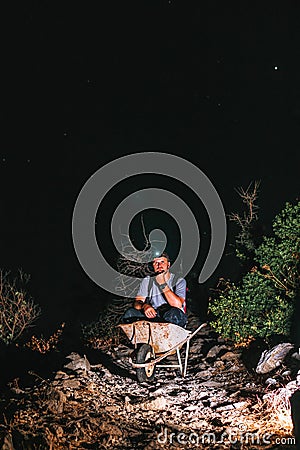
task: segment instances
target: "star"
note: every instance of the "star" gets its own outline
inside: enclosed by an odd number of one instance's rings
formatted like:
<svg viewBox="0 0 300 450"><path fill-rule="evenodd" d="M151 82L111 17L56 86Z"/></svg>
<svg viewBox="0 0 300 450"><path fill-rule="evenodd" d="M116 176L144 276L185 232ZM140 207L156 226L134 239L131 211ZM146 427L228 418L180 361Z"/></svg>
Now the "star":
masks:
<svg viewBox="0 0 300 450"><path fill-rule="evenodd" d="M278 70L278 66L274 66L274 70Z"/></svg>

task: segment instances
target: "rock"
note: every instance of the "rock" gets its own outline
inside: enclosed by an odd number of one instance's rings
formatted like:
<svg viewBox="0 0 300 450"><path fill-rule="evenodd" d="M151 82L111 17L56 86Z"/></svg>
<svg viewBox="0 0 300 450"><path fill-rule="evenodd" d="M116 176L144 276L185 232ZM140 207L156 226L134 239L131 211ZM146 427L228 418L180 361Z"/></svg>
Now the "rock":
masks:
<svg viewBox="0 0 300 450"><path fill-rule="evenodd" d="M207 364L203 363L199 362L201 363L194 362L193 360L188 364L188 368L190 366L196 366L197 370L197 372L202 371L207 369L207 367L209 367Z"/></svg>
<svg viewBox="0 0 300 450"><path fill-rule="evenodd" d="M274 386L278 384L277 380L276 380L273 378L268 378L265 383L268 385L274 385Z"/></svg>
<svg viewBox="0 0 300 450"><path fill-rule="evenodd" d="M238 372L242 371L242 368L239 366L235 364L233 364L228 370L231 372Z"/></svg>
<svg viewBox="0 0 300 450"><path fill-rule="evenodd" d="M111 406L106 406L105 409L105 411L113 413L115 413L120 410L119 406L109 405Z"/></svg>
<svg viewBox="0 0 300 450"><path fill-rule="evenodd" d="M195 405L192 405L188 406L182 409L185 411L194 411L198 409L199 407Z"/></svg>
<svg viewBox="0 0 300 450"><path fill-rule="evenodd" d="M159 388L157 389L151 393L152 398L153 397L157 397L160 396L164 393L165 389L161 388Z"/></svg>
<svg viewBox="0 0 300 450"><path fill-rule="evenodd" d="M285 386L286 387L281 389L285 389L291 392L293 392L298 389L297 382L298 381L294 380L290 382Z"/></svg>
<svg viewBox="0 0 300 450"><path fill-rule="evenodd" d="M205 381L199 384L202 386L213 388L218 388L223 387L223 383L218 382L214 381Z"/></svg>
<svg viewBox="0 0 300 450"><path fill-rule="evenodd" d="M55 376L55 380L64 379L69 378L69 377L65 372L61 371L57 371Z"/></svg>
<svg viewBox="0 0 300 450"><path fill-rule="evenodd" d="M300 353L299 352L295 352L290 356L293 358L299 361L300 361Z"/></svg>
<svg viewBox="0 0 300 450"><path fill-rule="evenodd" d="M216 368L222 370L225 368L225 365L223 361L217 360L216 360L214 364L214 368Z"/></svg>
<svg viewBox="0 0 300 450"><path fill-rule="evenodd" d="M63 380L62 384L64 388L78 389L79 388L81 384L79 380L73 379L66 379L64 380Z"/></svg>
<svg viewBox="0 0 300 450"><path fill-rule="evenodd" d="M211 377L212 375L212 371L210 370L203 370L201 371L196 373L195 376L197 378L202 378L206 379Z"/></svg>
<svg viewBox="0 0 300 450"><path fill-rule="evenodd" d="M247 407L248 405L249 404L245 401L240 401L242 402L237 402L233 404L234 408L237 409L243 409Z"/></svg>
<svg viewBox="0 0 300 450"><path fill-rule="evenodd" d="M55 414L59 414L63 412L66 401L66 397L63 392L57 389L56 389L51 388L49 395L49 399L47 402L48 409L53 413Z"/></svg>
<svg viewBox="0 0 300 450"><path fill-rule="evenodd" d="M229 405L226 405L218 407L217 408L216 410L219 411L226 411L234 409L234 406L231 404L227 404Z"/></svg>
<svg viewBox="0 0 300 450"><path fill-rule="evenodd" d="M197 396L197 400L203 400L208 398L209 396L209 395L208 391L204 391L197 393L196 398Z"/></svg>
<svg viewBox="0 0 300 450"><path fill-rule="evenodd" d="M83 370L84 371L90 371L91 367L91 366L85 355L82 357L78 354L73 352L65 358L70 359L71 359L71 362L63 366L66 368L75 371L75 372Z"/></svg>
<svg viewBox="0 0 300 450"><path fill-rule="evenodd" d="M79 354L75 352L70 352L72 353L67 356L66 355L66 359L68 359L73 360L73 361L78 359L81 358Z"/></svg>
<svg viewBox="0 0 300 450"><path fill-rule="evenodd" d="M256 373L261 374L265 374L279 367L287 355L294 346L290 343L281 343L269 350L265 350L262 354L256 368Z"/></svg>
<svg viewBox="0 0 300 450"><path fill-rule="evenodd" d="M221 351L226 349L227 351L227 347L224 345L215 345L209 350L206 356L206 358L216 358Z"/></svg>
<svg viewBox="0 0 300 450"><path fill-rule="evenodd" d="M224 361L228 361L240 359L240 354L238 353L236 353L229 351L227 352L220 357L221 360Z"/></svg>
<svg viewBox="0 0 300 450"><path fill-rule="evenodd" d="M190 347L189 352L191 355L194 354L201 354L202 349L204 340L200 339L197 342Z"/></svg>
<svg viewBox="0 0 300 450"><path fill-rule="evenodd" d="M94 391L98 389L98 387L96 383L92 381L89 381L86 386L87 389L91 391Z"/></svg>
<svg viewBox="0 0 300 450"><path fill-rule="evenodd" d="M166 408L167 404L166 398L162 396L158 396L154 400L150 400L145 402L132 404L129 401L129 397L125 397L125 407L127 411L128 412L135 411L140 409L144 411L163 410L167 409Z"/></svg>

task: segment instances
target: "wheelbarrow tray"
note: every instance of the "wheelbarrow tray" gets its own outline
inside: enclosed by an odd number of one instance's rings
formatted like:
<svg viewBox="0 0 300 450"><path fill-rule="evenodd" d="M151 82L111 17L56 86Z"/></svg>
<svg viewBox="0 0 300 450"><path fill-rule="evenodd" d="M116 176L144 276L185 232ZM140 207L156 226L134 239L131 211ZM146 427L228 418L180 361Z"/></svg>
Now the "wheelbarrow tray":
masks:
<svg viewBox="0 0 300 450"><path fill-rule="evenodd" d="M191 331L185 329L172 323L164 322L154 322L143 320L127 324L119 324L118 327L120 327L126 335L131 343L136 344L146 343L151 345L156 355L157 354L167 352L175 347L180 346L181 343L185 342L187 338L191 335Z"/></svg>
<svg viewBox="0 0 300 450"><path fill-rule="evenodd" d="M202 323L196 330L192 332L174 324L163 322L154 322L143 320L127 324L120 324L116 326L121 328L131 343L137 348L137 344L143 344L138 353L142 353L141 357L144 361L135 362L129 357L132 367L136 368L137 372L138 382L153 379L155 366L160 367L175 367L179 368L183 378L186 374L189 350L189 340L208 324ZM179 364L165 365L158 365L158 363L168 356L176 352ZM185 343L186 349L185 353L184 364L181 363L180 350ZM146 350L147 350L144 356L145 344L148 344Z"/></svg>

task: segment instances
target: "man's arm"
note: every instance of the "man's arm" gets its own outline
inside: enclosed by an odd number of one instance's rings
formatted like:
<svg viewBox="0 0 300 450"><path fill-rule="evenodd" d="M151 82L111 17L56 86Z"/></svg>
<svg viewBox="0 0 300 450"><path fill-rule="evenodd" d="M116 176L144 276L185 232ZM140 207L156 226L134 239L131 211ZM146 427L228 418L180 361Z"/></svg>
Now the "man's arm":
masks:
<svg viewBox="0 0 300 450"><path fill-rule="evenodd" d="M161 290L165 296L166 299L170 306L180 308L182 308L182 306L185 301L185 299L184 298L177 295L171 290L169 286L166 286L165 288Z"/></svg>
<svg viewBox="0 0 300 450"><path fill-rule="evenodd" d="M133 306L135 309L140 310L142 309L145 303L145 301L146 297L138 296L137 296L134 301Z"/></svg>
<svg viewBox="0 0 300 450"><path fill-rule="evenodd" d="M146 299L148 295L148 288L150 280L150 277L145 277L141 283L140 288L134 302L134 308L139 309L137 310L142 310L147 318L152 318L156 317L157 314L155 310L150 304L146 303L145 302Z"/></svg>
<svg viewBox="0 0 300 450"><path fill-rule="evenodd" d="M147 318L152 318L156 317L157 313L153 307L150 304L146 303L145 302L146 297L137 296L134 302L134 308L136 308L138 310L142 310Z"/></svg>
<svg viewBox="0 0 300 450"><path fill-rule="evenodd" d="M148 287L150 279L150 277L147 277L142 280L140 285L139 290L133 304L133 307L138 310L140 310L142 309L146 299L148 295Z"/></svg>
<svg viewBox="0 0 300 450"><path fill-rule="evenodd" d="M176 286L174 286L174 290L176 290L177 294L167 285L162 289L161 290L170 306L175 307L182 308L182 306L185 301L186 286L186 282L182 277L176 284ZM157 284L163 284L160 279L156 281L159 283Z"/></svg>

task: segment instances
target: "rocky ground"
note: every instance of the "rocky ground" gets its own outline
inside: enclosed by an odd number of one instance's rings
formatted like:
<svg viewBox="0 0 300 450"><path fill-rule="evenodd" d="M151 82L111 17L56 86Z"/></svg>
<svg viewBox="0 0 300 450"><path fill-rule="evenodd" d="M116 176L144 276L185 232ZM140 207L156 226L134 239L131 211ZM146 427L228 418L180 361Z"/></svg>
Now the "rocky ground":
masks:
<svg viewBox="0 0 300 450"><path fill-rule="evenodd" d="M240 449L245 448L284 449L294 448L293 427L290 412L288 398L297 388L295 379L299 363L298 359L288 366L284 364L269 374L258 375L250 368L255 351L248 353L248 362L243 349L233 348L220 338L207 326L192 339L187 375L183 379L174 368L158 369L153 383L137 383L135 372L127 360L132 348L122 344L105 353L99 351L88 357L73 353L65 360L65 364L48 379L44 379L33 373L34 385L29 387L19 385L17 380L11 383L8 391L1 401L2 420L0 426L0 431L2 450L23 449L158 449L189 448Z"/></svg>

